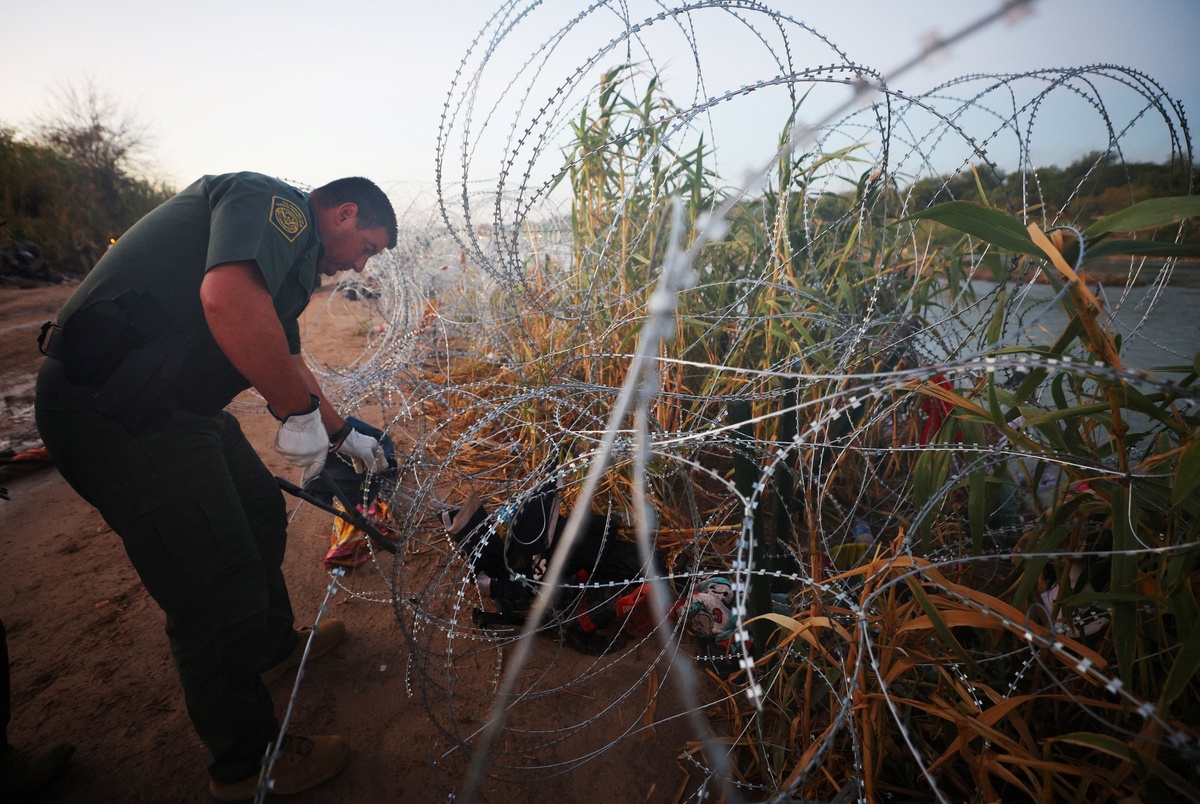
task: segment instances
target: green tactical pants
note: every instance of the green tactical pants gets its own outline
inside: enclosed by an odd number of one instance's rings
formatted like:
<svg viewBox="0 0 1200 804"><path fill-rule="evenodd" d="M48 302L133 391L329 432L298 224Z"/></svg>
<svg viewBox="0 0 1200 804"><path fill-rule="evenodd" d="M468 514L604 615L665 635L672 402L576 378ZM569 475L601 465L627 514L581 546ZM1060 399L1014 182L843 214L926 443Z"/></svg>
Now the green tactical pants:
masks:
<svg viewBox="0 0 1200 804"><path fill-rule="evenodd" d="M207 750L209 774L220 783L236 782L257 773L266 747L279 731L272 700L258 673L286 658L296 643L291 607L281 568L286 542L286 509L281 491L232 416L224 412L208 417L176 410L163 424L135 437L109 418L79 407L77 388L64 378L59 360L47 359L39 373L35 417L43 441L64 479L97 510L119 536L145 587L166 615L166 631L183 688L190 717Z"/></svg>

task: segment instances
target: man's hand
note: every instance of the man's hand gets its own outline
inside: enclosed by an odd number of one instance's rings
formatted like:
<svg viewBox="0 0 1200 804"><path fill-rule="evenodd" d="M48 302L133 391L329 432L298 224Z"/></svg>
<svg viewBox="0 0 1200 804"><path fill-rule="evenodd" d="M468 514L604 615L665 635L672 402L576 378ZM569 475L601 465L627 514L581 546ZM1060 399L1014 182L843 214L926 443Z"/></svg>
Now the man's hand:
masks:
<svg viewBox="0 0 1200 804"><path fill-rule="evenodd" d="M308 467L312 474L318 473L323 467L329 448L327 433L322 422L320 409L315 407L309 412L289 416L281 421L274 446L275 450L292 464L302 467Z"/></svg>
<svg viewBox="0 0 1200 804"><path fill-rule="evenodd" d="M365 471L373 473L379 472L387 468L388 464L382 445L378 440L356 430L351 429L341 444L336 447L334 451L349 458L356 472L360 474Z"/></svg>

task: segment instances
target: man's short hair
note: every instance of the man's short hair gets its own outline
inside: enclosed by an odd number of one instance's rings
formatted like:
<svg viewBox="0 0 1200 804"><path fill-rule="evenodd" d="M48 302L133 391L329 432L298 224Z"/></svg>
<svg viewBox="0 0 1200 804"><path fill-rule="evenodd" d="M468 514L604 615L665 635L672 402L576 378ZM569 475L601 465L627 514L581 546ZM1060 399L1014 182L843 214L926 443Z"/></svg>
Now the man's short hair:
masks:
<svg viewBox="0 0 1200 804"><path fill-rule="evenodd" d="M333 181L312 191L310 195L311 201L320 208L326 209L346 203L354 203L358 206L357 221L357 229L385 228L388 236L388 248L395 248L397 241L397 221L394 210L385 193L374 182L362 177L348 177Z"/></svg>

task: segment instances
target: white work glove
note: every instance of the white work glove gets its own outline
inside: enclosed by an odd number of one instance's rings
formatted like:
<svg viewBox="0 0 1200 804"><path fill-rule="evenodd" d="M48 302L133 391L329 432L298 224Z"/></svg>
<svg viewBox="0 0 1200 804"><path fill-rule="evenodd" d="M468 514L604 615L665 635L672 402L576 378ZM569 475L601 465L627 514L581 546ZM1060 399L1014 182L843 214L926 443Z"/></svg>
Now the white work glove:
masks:
<svg viewBox="0 0 1200 804"><path fill-rule="evenodd" d="M280 423L274 445L276 451L294 465L307 468L311 474L319 473L324 464L329 448L329 438L322 421L319 408L308 413L289 416Z"/></svg>
<svg viewBox="0 0 1200 804"><path fill-rule="evenodd" d="M366 471L373 473L379 472L387 468L388 464L384 449L378 440L364 433L351 429L343 441L334 451L350 459L353 465L355 472L360 474Z"/></svg>

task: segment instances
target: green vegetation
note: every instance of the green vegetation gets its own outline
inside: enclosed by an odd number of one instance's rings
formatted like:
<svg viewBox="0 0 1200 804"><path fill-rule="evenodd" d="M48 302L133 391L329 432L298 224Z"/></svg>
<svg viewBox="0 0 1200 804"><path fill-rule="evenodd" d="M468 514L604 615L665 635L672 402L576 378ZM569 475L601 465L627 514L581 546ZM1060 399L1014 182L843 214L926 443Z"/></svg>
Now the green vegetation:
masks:
<svg viewBox="0 0 1200 804"><path fill-rule="evenodd" d="M1155 198L1187 195L1200 185L1200 170L1181 163L1122 162L1111 154L1092 151L1063 168L1052 165L1022 172L1008 173L980 164L951 176L937 176L918 180L907 189L909 210L914 212L949 201L972 201L1015 212L1024 210L1029 218L1045 221L1046 226L1069 222L1085 227L1134 203ZM934 234L940 246L949 246L954 233L944 230ZM1200 241L1200 227L1191 227L1182 234L1185 240Z"/></svg>
<svg viewBox="0 0 1200 804"><path fill-rule="evenodd" d="M135 159L144 142L138 130L124 121L90 85L80 93L68 89L61 100L62 108L56 117L39 125L31 135L23 135L14 128L0 124L0 220L8 223L0 232L0 244L14 241L37 254L50 270L68 274L84 274L112 240L122 233L140 217L175 193L173 188L139 177Z"/></svg>
<svg viewBox="0 0 1200 804"><path fill-rule="evenodd" d="M849 151L795 154L780 165L763 195L733 209L724 238L707 246L695 265L699 283L680 297L676 338L662 348L661 390L649 415L658 446L645 483L659 518L658 544L678 578L754 566L748 596L753 668L713 661L713 679L730 693L715 721L727 740L739 783L804 799L925 800L933 782L948 800L1114 800L1200 797L1193 751L1200 714L1200 551L1194 550L1200 518L1200 412L1179 402L1193 392L1200 363L1176 385L1140 389L1120 372L1120 341L1106 328L1100 306L1073 269L1082 244L1011 215L1035 203L1055 208L1032 220L1076 221L1087 231L1083 263L1111 254L1191 255L1194 244L1171 245L1199 207L1190 191L1190 166L1120 166L1093 154L1065 169L1040 170L1038 201L1018 192L1020 177L929 179L902 192ZM672 106L651 80L638 98L621 94L632 72L625 67L605 74L597 106L582 109L563 176L572 186L573 265L531 264L525 281L537 306L520 320L523 351L487 399L513 392L511 386L574 388L555 410L529 408L530 434L596 433L605 407L577 399L580 389L620 387L664 253L668 197L683 197L690 231L721 195L703 144L677 153L663 143ZM945 355L963 354L950 323L973 300L964 233L1040 273L1058 289L1069 322L1047 348L999 348L934 376L920 370L936 340ZM812 197L808 190L829 166L862 170L853 194ZM1002 286L973 333L995 344L1010 312ZM602 493L622 506L635 486L630 463L618 463ZM875 535L869 546L850 536L857 519ZM586 454L592 442L554 445L568 454ZM1015 369L1009 381L998 379L995 365ZM757 552L746 554L743 524Z"/></svg>
<svg viewBox="0 0 1200 804"><path fill-rule="evenodd" d="M1032 203L1044 204L1048 209L1068 215L1072 220L1095 219L1115 212L1137 201L1155 197L1184 195L1189 189L1188 166L1177 164L1119 162L1109 154L1092 151L1063 168L1054 165L1034 169L1029 175L993 170L982 164L953 176L939 176L919 180L911 186L911 207L918 209L953 200L980 200L978 188L981 184L991 205L1002 206L1021 198L1023 192L1029 195ZM1189 186L1194 186L1200 175L1193 168Z"/></svg>

